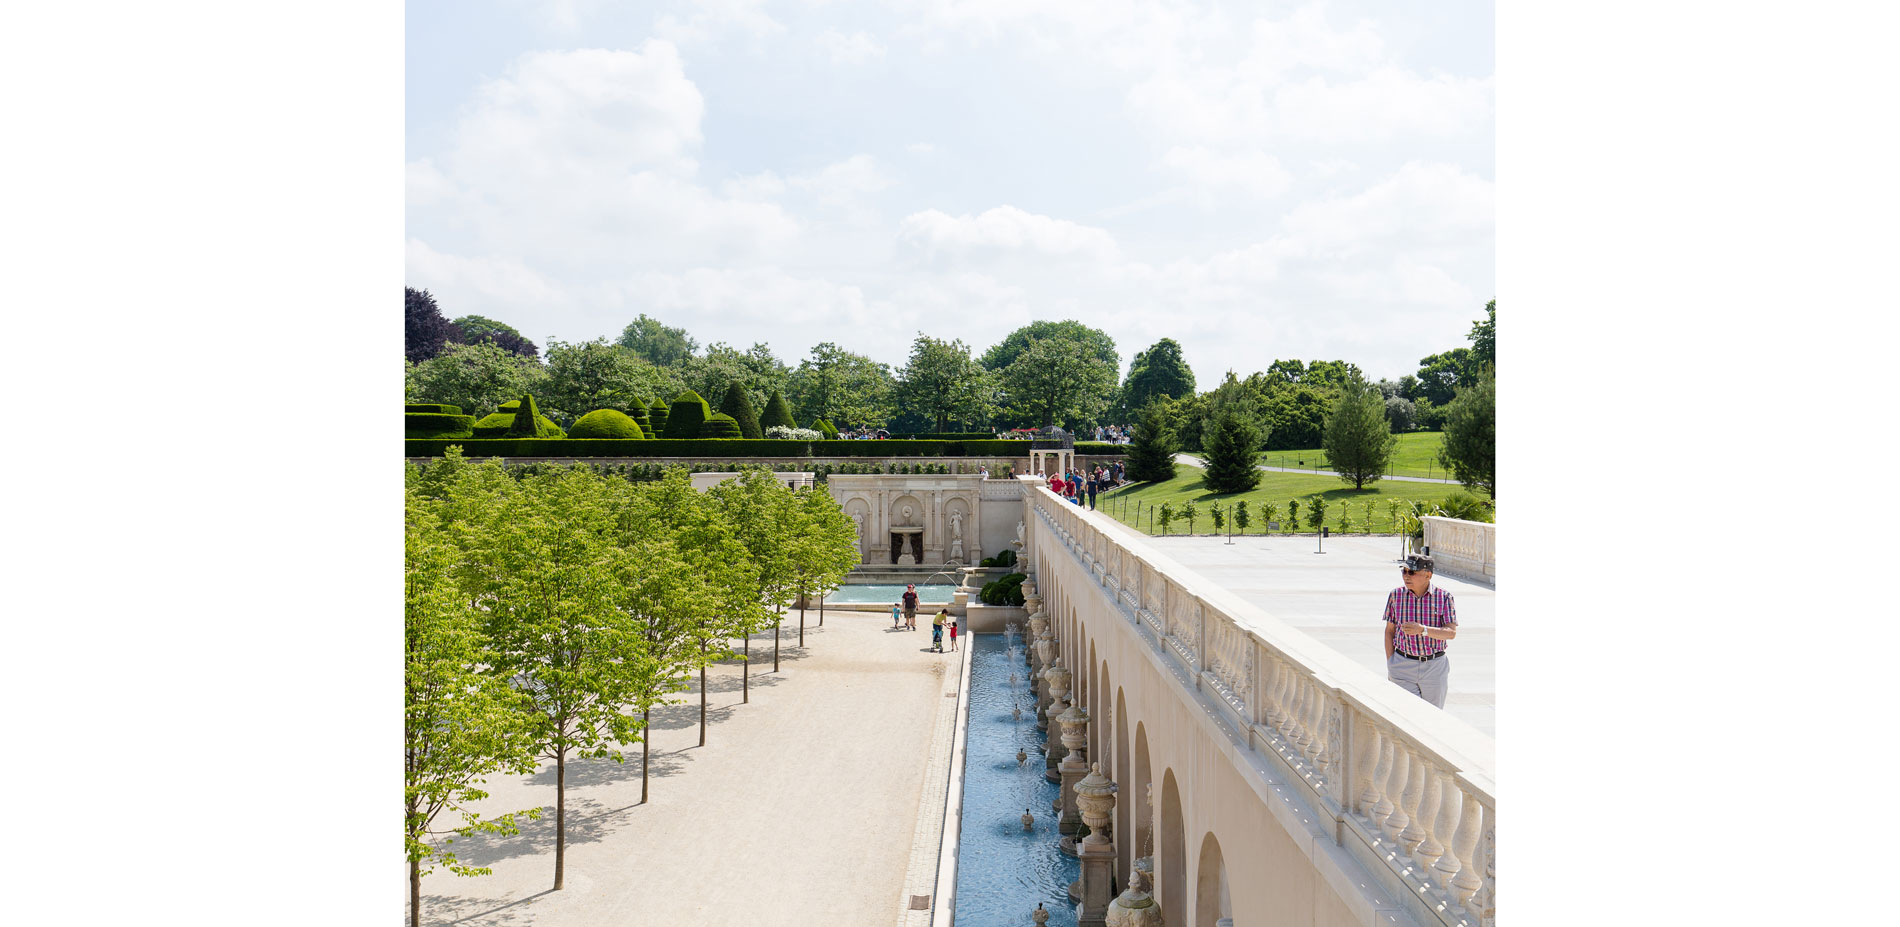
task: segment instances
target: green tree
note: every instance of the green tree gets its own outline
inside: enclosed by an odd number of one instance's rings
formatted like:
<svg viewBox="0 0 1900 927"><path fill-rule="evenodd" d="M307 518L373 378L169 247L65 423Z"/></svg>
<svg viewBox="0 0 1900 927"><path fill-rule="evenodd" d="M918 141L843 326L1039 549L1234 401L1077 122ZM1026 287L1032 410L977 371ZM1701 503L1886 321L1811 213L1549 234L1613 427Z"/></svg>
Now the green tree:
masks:
<svg viewBox="0 0 1900 927"><path fill-rule="evenodd" d="M1458 393L1446 411L1443 442L1438 457L1440 463L1468 488L1485 492L1495 498L1495 375L1486 375Z"/></svg>
<svg viewBox="0 0 1900 927"><path fill-rule="evenodd" d="M1495 327L1496 299L1487 302L1485 321L1474 322L1468 337L1472 344L1470 359L1471 363L1469 373L1474 379L1485 371L1495 369Z"/></svg>
<svg viewBox="0 0 1900 927"><path fill-rule="evenodd" d="M1263 526L1263 532L1270 531L1270 524L1276 519L1278 512L1278 508L1277 504L1270 502L1262 501L1261 506L1261 510Z"/></svg>
<svg viewBox="0 0 1900 927"><path fill-rule="evenodd" d="M1042 428L1061 423L1072 430L1093 421L1108 405L1115 388L1115 366L1089 353L1085 342L1052 337L1031 341L1003 371L1002 378L1010 413L1017 421L1032 422Z"/></svg>
<svg viewBox="0 0 1900 927"><path fill-rule="evenodd" d="M771 391L785 389L789 382L790 369L776 357L766 343L755 343L749 350L741 351L723 343L714 343L706 348L704 355L689 359L681 368L681 377L685 386L703 396L722 396L730 384L737 383L745 390L755 409L762 407Z"/></svg>
<svg viewBox="0 0 1900 927"><path fill-rule="evenodd" d="M1203 482L1209 490L1216 493L1246 492L1257 486L1261 475L1256 463L1256 449L1259 443L1252 425L1239 409L1229 404L1217 412L1210 432L1204 441L1208 458Z"/></svg>
<svg viewBox="0 0 1900 927"><path fill-rule="evenodd" d="M646 736L639 719L624 712L651 691L656 667L645 651L643 630L619 605L617 588L624 552L601 530L613 520L600 477L583 468L558 468L521 479L521 497L495 525L495 542L487 551L493 598L485 628L494 642L495 670L510 676L529 701L524 713L539 755L556 763L555 891L564 888L567 764L573 757L625 759L619 748Z"/></svg>
<svg viewBox="0 0 1900 927"><path fill-rule="evenodd" d="M1443 406L1451 401L1460 383L1468 378L1471 365L1471 349L1462 347L1421 358L1417 378L1419 384L1420 398L1428 400L1432 406Z"/></svg>
<svg viewBox="0 0 1900 927"><path fill-rule="evenodd" d="M1296 498L1288 501L1288 515L1287 524L1290 526L1288 531L1296 531L1300 523L1300 502Z"/></svg>
<svg viewBox="0 0 1900 927"><path fill-rule="evenodd" d="M510 325L478 315L468 315L455 319L452 323L460 332L459 342L471 344L488 341L521 356L533 359L538 357L539 351L535 344Z"/></svg>
<svg viewBox="0 0 1900 927"><path fill-rule="evenodd" d="M799 645L803 646L806 601L814 594L835 589L861 560L856 525L827 491L813 487L794 491L789 509L794 525L789 551L792 577L791 586L799 602Z"/></svg>
<svg viewBox="0 0 1900 927"><path fill-rule="evenodd" d="M623 330L617 344L650 363L659 367L676 368L683 366L697 351L699 344L682 328L668 327L659 321L642 314Z"/></svg>
<svg viewBox="0 0 1900 927"><path fill-rule="evenodd" d="M1077 345L1079 350L1106 365L1113 371L1119 372L1120 363L1113 339L1104 332L1087 326L1077 321L1036 321L1015 330L983 354L981 364L993 373L1003 371L1013 364L1032 342L1052 339Z"/></svg>
<svg viewBox="0 0 1900 927"><path fill-rule="evenodd" d="M1185 504L1181 514L1189 522L1188 534L1191 535L1195 533L1194 525L1199 513L1195 503L1191 502Z"/></svg>
<svg viewBox="0 0 1900 927"><path fill-rule="evenodd" d="M775 390L770 394L759 423L762 430L775 426L781 426L791 428L797 427L789 405L779 392Z"/></svg>
<svg viewBox="0 0 1900 927"><path fill-rule="evenodd" d="M1161 504L1159 512L1157 514L1157 520L1164 536L1168 533L1170 524L1175 519L1175 513L1170 503L1165 502Z"/></svg>
<svg viewBox="0 0 1900 927"><path fill-rule="evenodd" d="M743 437L749 439L759 439L764 436L757 416L747 394L736 382L729 385L720 406L719 411L735 420L739 426Z"/></svg>
<svg viewBox="0 0 1900 927"><path fill-rule="evenodd" d="M413 401L452 404L479 418L493 411L503 402L540 388L548 373L539 362L517 355L490 343L451 344L440 354L416 364L411 377Z"/></svg>
<svg viewBox="0 0 1900 927"><path fill-rule="evenodd" d="M674 395L680 391L680 379L674 372L648 363L626 349L601 339L576 344L550 339L547 354L547 380L539 394L544 406L543 412L564 425L570 424L581 415L599 409L612 409L630 414L639 397L651 395Z"/></svg>
<svg viewBox="0 0 1900 927"><path fill-rule="evenodd" d="M1309 497L1308 504L1307 525L1317 531L1324 526L1324 520L1327 507L1327 501L1324 496L1316 494Z"/></svg>
<svg viewBox="0 0 1900 927"><path fill-rule="evenodd" d="M1327 420L1323 445L1331 467L1343 481L1353 484L1355 490L1362 489L1366 483L1381 480L1397 443L1385 414L1385 402L1376 388L1355 377L1342 387Z"/></svg>
<svg viewBox="0 0 1900 927"><path fill-rule="evenodd" d="M882 426L889 419L896 383L889 367L866 356L847 351L832 343L826 342L812 347L810 354L791 375L787 395L797 420L809 422L819 418L849 428Z"/></svg>
<svg viewBox="0 0 1900 927"><path fill-rule="evenodd" d="M791 543L795 522L790 513L791 491L768 470L749 467L707 491L710 497L757 570L756 583L748 594L769 622L762 621L745 627L747 667L742 676L743 699L749 702L749 634L770 623L774 630L774 671L778 665L778 630L794 579Z"/></svg>
<svg viewBox="0 0 1900 927"><path fill-rule="evenodd" d="M1298 386L1273 392L1267 400L1265 412L1270 428L1265 444L1266 449L1308 449L1322 444L1325 424L1331 402L1329 391L1308 386Z"/></svg>
<svg viewBox="0 0 1900 927"><path fill-rule="evenodd" d="M1237 530L1243 534L1250 525L1251 517L1247 500L1241 499L1236 502L1234 512L1234 522Z"/></svg>
<svg viewBox="0 0 1900 927"><path fill-rule="evenodd" d="M970 355L970 348L959 340L945 342L919 333L913 344L907 364L897 374L895 396L897 410L924 415L934 421L934 431L945 432L952 420L962 423L986 422L989 417L988 399L990 391L986 370Z"/></svg>
<svg viewBox="0 0 1900 927"><path fill-rule="evenodd" d="M1125 459L1127 479L1134 482L1164 482L1174 477L1176 464L1174 458L1176 448L1172 432L1168 426L1161 402L1151 402L1139 411Z"/></svg>
<svg viewBox="0 0 1900 927"><path fill-rule="evenodd" d="M1195 394L1195 379L1192 371L1184 361L1180 344L1171 338L1163 338L1145 351L1137 353L1132 360L1121 390L1122 410L1136 410L1159 398L1182 398Z"/></svg>
<svg viewBox="0 0 1900 927"><path fill-rule="evenodd" d="M483 818L472 806L488 796L481 786L486 776L499 773L523 774L533 768L532 744L515 708L519 696L493 668L475 604L462 593L454 575L462 555L432 510L440 501L424 496L418 469L411 466L405 517L405 846L409 863L411 927L420 927L422 878L438 864L461 876L485 875L490 869L464 864L451 849L454 837L484 832L514 835L516 815L537 816L538 809ZM433 824L446 812L458 822L442 845L431 842ZM461 464L458 458L436 474L437 483L454 479L447 471Z"/></svg>

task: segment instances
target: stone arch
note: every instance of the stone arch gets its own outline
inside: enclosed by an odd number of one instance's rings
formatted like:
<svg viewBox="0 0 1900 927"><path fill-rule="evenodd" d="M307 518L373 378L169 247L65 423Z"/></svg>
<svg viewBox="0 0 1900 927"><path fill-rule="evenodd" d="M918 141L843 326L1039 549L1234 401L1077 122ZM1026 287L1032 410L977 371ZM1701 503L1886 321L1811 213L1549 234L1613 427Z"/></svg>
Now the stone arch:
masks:
<svg viewBox="0 0 1900 927"><path fill-rule="evenodd" d="M1183 808L1173 769L1164 770L1160 792L1156 838L1155 875L1164 924L1186 924L1186 899L1192 885L1187 872Z"/></svg>
<svg viewBox="0 0 1900 927"><path fill-rule="evenodd" d="M1141 800L1141 793L1133 786L1126 702L1124 692L1115 688L1113 717L1112 778L1124 786L1117 804L1113 828L1116 843L1118 884L1126 885L1135 853L1131 837L1135 832L1133 806ZM1105 678L1104 691L1110 691Z"/></svg>
<svg viewBox="0 0 1900 927"><path fill-rule="evenodd" d="M941 544L946 562L955 559L964 564L974 563L981 558L980 541L970 502L964 496L951 496L944 501L941 531ZM961 551L957 549L954 528L961 528Z"/></svg>
<svg viewBox="0 0 1900 927"><path fill-rule="evenodd" d="M1219 927L1219 919L1232 917L1231 895L1220 845L1214 834L1210 832L1205 835L1200 847L1195 890L1194 927Z"/></svg>
<svg viewBox="0 0 1900 927"><path fill-rule="evenodd" d="M1152 855L1154 851L1154 827L1153 782L1148 745L1144 723L1136 722L1133 746L1134 752L1134 779L1131 799L1135 803L1132 834L1133 838L1131 859Z"/></svg>
<svg viewBox="0 0 1900 927"><path fill-rule="evenodd" d="M1098 662L1093 641L1090 641L1090 665L1095 671L1096 682L1091 688L1087 709L1090 713L1091 722L1087 729L1087 756L1091 762L1101 762L1104 769L1113 779L1113 767L1106 754L1108 742L1105 736L1108 719L1104 703L1105 694L1109 692L1108 669L1105 662Z"/></svg>
<svg viewBox="0 0 1900 927"><path fill-rule="evenodd" d="M868 561L867 553L875 551L878 546L876 537L877 525L868 500L858 495L853 495L843 503L842 508L855 524L859 535L859 551L861 559Z"/></svg>
<svg viewBox="0 0 1900 927"><path fill-rule="evenodd" d="M923 528L923 534L903 533L901 540L901 548L896 562L903 563L906 556L914 558L916 563L922 563L921 551L931 530L929 519L929 509L918 497L907 492L890 501L884 523L888 529L886 534L876 539L877 544L888 551L891 543L889 536L900 528ZM908 519L904 514L907 508L911 511Z"/></svg>

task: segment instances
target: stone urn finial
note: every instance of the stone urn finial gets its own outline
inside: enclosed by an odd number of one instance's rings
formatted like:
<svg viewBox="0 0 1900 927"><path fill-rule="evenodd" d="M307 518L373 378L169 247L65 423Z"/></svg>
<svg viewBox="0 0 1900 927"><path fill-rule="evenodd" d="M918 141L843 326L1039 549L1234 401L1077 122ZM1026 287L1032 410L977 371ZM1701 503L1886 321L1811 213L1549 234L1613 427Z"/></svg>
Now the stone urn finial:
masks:
<svg viewBox="0 0 1900 927"><path fill-rule="evenodd" d="M1020 705L1013 707L1013 720L1020 721L1022 717L1022 711Z"/></svg>
<svg viewBox="0 0 1900 927"><path fill-rule="evenodd" d="M1111 902L1107 907L1104 920L1106 927L1160 927L1163 923L1161 913L1152 896L1147 890L1143 872L1138 869L1131 873L1130 883L1123 893Z"/></svg>
<svg viewBox="0 0 1900 927"><path fill-rule="evenodd" d="M1092 764L1088 775L1074 785L1076 803L1083 817L1083 822L1089 826L1090 832L1083 843L1099 845L1109 843L1104 833L1115 805L1115 784L1102 775L1098 763Z"/></svg>
<svg viewBox="0 0 1900 927"><path fill-rule="evenodd" d="M1039 902L1037 908L1032 914L1032 920L1037 927L1043 927L1047 922L1050 915L1041 902Z"/></svg>
<svg viewBox="0 0 1900 927"><path fill-rule="evenodd" d="M1019 766L1022 766L1026 761L1028 755L1024 749L1020 748L1019 749L1016 754ZM1020 716L1020 711L1018 711L1018 715Z"/></svg>
<svg viewBox="0 0 1900 927"><path fill-rule="evenodd" d="M1033 830L1034 822L1034 818L1029 809L1026 807L1024 812L1021 816L1020 820L1024 831L1028 832Z"/></svg>

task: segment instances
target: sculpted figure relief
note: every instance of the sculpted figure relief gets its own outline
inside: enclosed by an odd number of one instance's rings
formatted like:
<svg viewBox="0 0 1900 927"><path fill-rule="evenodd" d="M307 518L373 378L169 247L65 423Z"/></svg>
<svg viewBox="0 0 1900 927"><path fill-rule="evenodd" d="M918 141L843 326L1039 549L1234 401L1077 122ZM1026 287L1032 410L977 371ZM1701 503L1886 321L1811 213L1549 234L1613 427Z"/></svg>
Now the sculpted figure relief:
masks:
<svg viewBox="0 0 1900 927"><path fill-rule="evenodd" d="M964 543L961 530L962 516L961 512L953 511L950 516L951 530L950 550L948 559L960 561L964 559Z"/></svg>

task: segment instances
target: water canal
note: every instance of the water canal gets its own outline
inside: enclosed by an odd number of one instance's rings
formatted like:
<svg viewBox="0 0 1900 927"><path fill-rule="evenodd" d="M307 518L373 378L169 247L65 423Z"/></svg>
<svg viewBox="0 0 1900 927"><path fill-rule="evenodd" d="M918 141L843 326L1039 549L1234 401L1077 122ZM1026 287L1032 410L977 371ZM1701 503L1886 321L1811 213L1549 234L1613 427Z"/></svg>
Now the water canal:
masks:
<svg viewBox="0 0 1900 927"><path fill-rule="evenodd" d="M1036 728L1035 703L1020 635L982 634L973 636L960 841L957 852L954 923L967 926L1031 924L1031 913L1039 902L1050 911L1050 927L1073 927L1077 919L1066 888L1079 877L1079 861L1058 850L1057 816L1050 808L1060 788L1044 779L1043 733ZM1025 832L1019 819L1026 808L1034 815L1033 829ZM1016 753L1025 751L1028 759L1019 765ZM1012 712L1018 707L1023 712L1019 721Z"/></svg>

